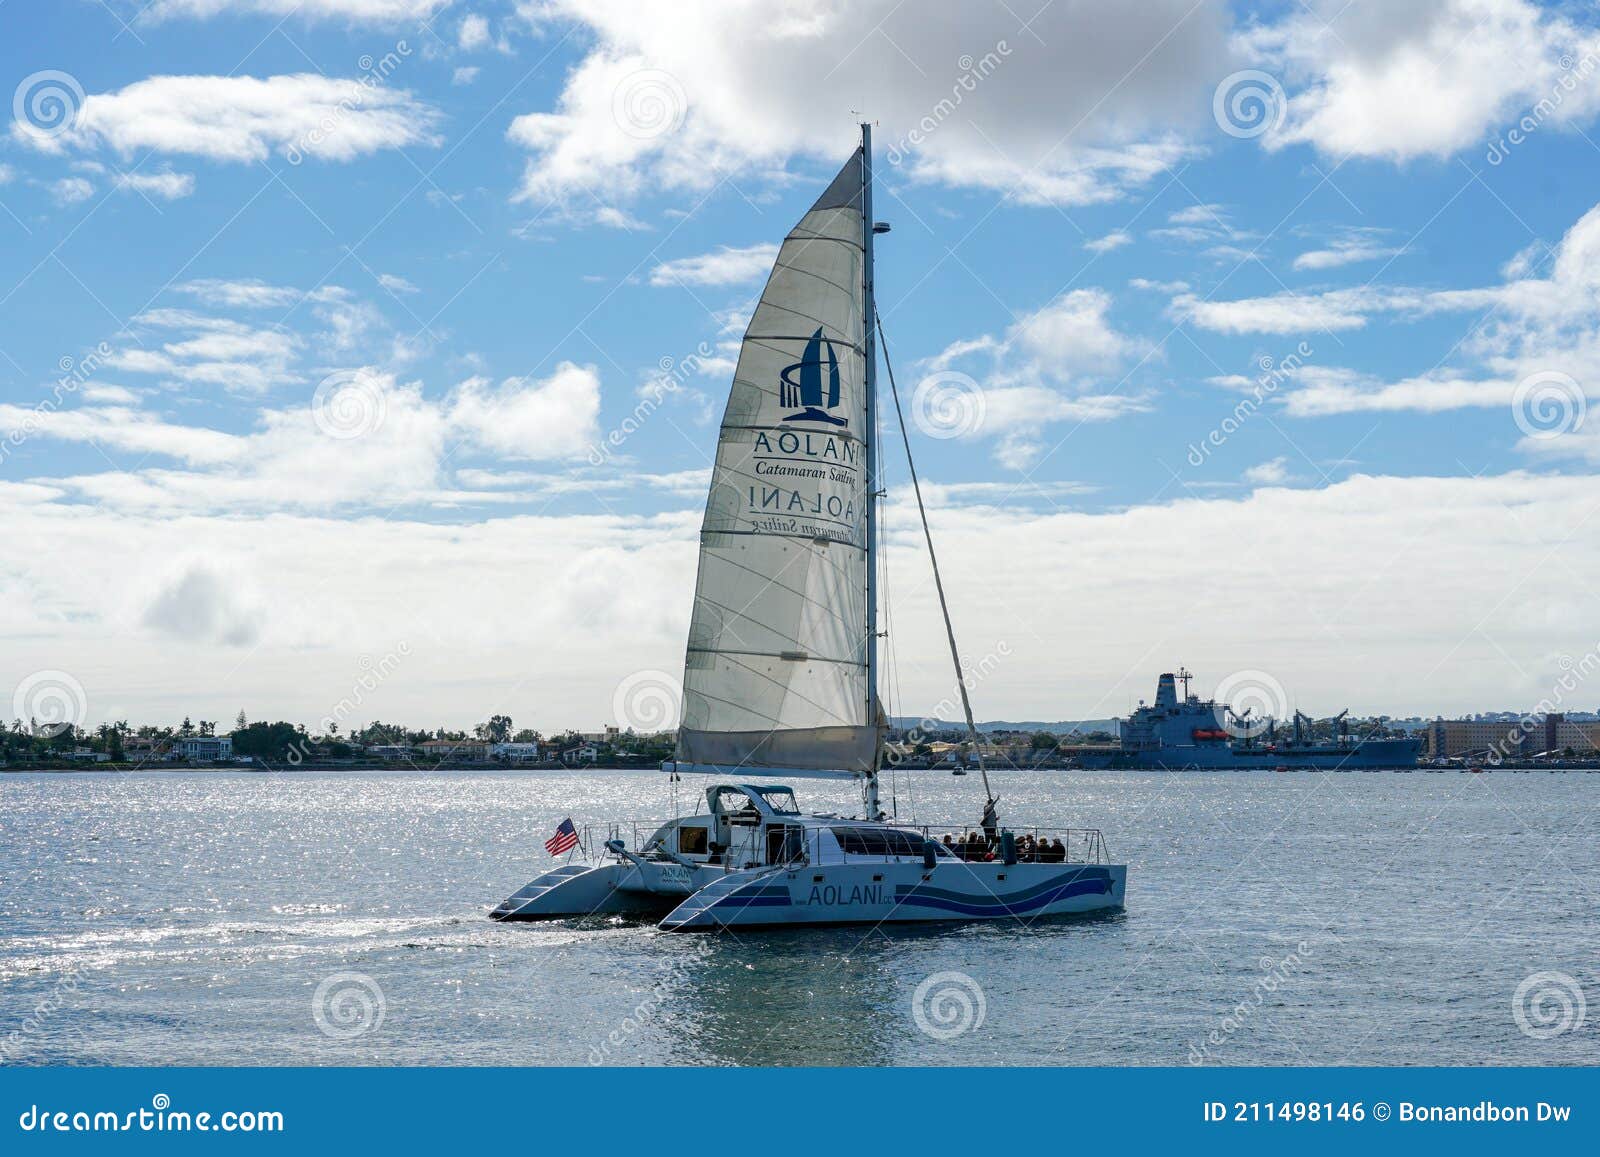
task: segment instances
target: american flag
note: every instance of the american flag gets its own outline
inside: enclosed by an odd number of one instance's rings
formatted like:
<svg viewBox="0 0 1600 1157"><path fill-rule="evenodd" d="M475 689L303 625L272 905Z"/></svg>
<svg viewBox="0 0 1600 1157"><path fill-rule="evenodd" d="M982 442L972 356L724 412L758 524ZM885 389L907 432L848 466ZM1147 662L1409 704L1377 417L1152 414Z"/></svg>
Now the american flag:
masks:
<svg viewBox="0 0 1600 1157"><path fill-rule="evenodd" d="M557 856L565 854L578 844L579 840L577 830L569 816L557 827L553 836L545 842L546 851L553 856Z"/></svg>

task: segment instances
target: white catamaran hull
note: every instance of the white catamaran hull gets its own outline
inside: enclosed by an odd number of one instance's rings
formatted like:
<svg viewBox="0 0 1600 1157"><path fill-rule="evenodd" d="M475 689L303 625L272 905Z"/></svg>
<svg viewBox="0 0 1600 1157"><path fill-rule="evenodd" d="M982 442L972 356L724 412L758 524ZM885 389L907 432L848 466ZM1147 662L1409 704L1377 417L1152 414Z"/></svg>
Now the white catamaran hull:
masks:
<svg viewBox="0 0 1600 1157"><path fill-rule="evenodd" d="M913 862L735 873L695 893L671 912L659 925L666 930L681 930L850 923L909 923L1009 919L1031 920L1122 909L1127 868L1121 865L964 863L942 863L931 872Z"/></svg>
<svg viewBox="0 0 1600 1157"><path fill-rule="evenodd" d="M1028 920L1118 910L1124 906L1126 866L1098 864L974 863L942 860L933 871L913 862L756 869L728 872L719 867L679 868L687 891L664 890L659 882L646 883L632 864L572 865L545 873L500 904L491 915L503 921L530 921L601 915L664 916L659 927L673 931L852 923L905 923L1008 919Z"/></svg>

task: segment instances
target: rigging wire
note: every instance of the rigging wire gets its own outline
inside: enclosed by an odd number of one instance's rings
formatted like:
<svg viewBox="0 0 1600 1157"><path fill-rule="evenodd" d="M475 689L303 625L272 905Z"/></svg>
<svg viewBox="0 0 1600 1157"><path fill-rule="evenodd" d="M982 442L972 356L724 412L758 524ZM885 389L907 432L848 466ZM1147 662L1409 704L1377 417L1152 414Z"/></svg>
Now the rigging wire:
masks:
<svg viewBox="0 0 1600 1157"><path fill-rule="evenodd" d="M890 584L889 551L884 549L884 542L880 539L879 557L881 598L880 605L885 621L885 652L887 659L887 682L890 686L891 704L890 719L894 718L893 709L904 710L905 701L901 689L896 630L892 607L893 602ZM894 767L891 772L891 785L897 817L899 779L903 779L912 823L916 823L916 810L913 781L910 769L902 764ZM887 473L887 462L879 462L879 479ZM889 487L885 484L878 488L886 492Z"/></svg>
<svg viewBox="0 0 1600 1157"><path fill-rule="evenodd" d="M891 389L891 393L905 450L909 474L917 504L956 676L969 736L976 754L986 797L985 826L989 824L998 801L991 788L981 745L975 724L967 687L956 642L918 478L911 452L908 433L892 368L880 314L874 308L874 321Z"/></svg>

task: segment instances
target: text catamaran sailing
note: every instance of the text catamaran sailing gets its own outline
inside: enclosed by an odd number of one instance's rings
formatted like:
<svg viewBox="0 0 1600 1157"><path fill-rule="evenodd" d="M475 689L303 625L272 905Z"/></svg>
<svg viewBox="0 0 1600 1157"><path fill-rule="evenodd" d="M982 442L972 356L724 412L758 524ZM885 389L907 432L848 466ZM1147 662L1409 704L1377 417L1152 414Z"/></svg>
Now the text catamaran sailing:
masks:
<svg viewBox="0 0 1600 1157"><path fill-rule="evenodd" d="M932 839L927 828L885 822L877 791L886 724L877 693L876 313L873 306L873 236L888 229L872 220L870 126L862 125L862 145L783 243L744 338L720 434L702 533L697 585L687 650L677 756L663 770L714 775L705 813L669 821L633 849L616 837L588 849L597 862L567 863L542 874L493 910L497 920L534 920L601 914L660 915L663 929L1034 918L1116 909L1123 905L1127 867L1110 863L1098 831L1068 831L1057 853L1020 855L1014 834L1001 828L986 773L982 836L955 849ZM841 776L860 779L866 818L802 814L791 789L761 780Z"/></svg>

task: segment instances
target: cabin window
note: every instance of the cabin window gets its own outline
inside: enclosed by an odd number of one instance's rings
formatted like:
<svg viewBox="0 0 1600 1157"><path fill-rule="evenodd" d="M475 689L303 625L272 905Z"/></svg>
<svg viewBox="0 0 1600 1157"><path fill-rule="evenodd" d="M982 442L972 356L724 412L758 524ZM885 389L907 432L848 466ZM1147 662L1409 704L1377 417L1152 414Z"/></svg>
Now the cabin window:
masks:
<svg viewBox="0 0 1600 1157"><path fill-rule="evenodd" d="M708 829L698 826L687 826L678 829L678 849L679 854L704 855L708 850Z"/></svg>
<svg viewBox="0 0 1600 1157"><path fill-rule="evenodd" d="M832 827L832 831L839 843L842 851L847 855L897 856L922 857L924 840L920 834L889 828Z"/></svg>
<svg viewBox="0 0 1600 1157"><path fill-rule="evenodd" d="M774 865L799 863L805 860L804 828L796 825L772 825L767 830L767 862Z"/></svg>

